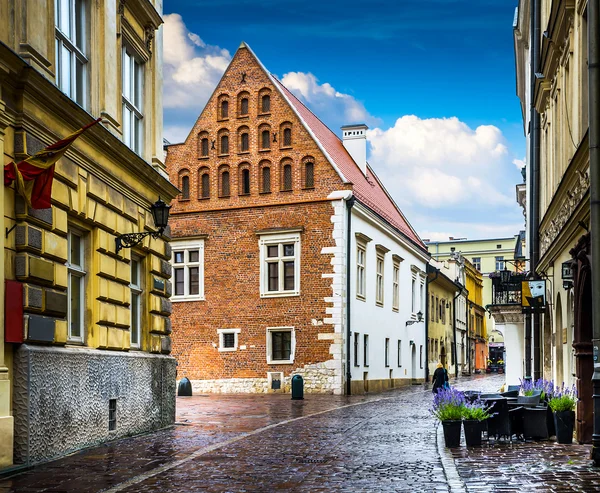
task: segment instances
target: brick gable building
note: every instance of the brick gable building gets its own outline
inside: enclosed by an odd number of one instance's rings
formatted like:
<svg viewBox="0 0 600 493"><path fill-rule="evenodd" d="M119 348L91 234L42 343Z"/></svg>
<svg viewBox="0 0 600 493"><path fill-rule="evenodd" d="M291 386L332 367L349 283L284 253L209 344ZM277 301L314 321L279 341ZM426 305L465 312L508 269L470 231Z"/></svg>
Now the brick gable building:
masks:
<svg viewBox="0 0 600 493"><path fill-rule="evenodd" d="M424 306L426 249L366 162L366 125L344 127L344 143L267 71L251 50L242 43L184 144L169 145L166 163L170 178L182 192L172 207L173 257L173 353L178 361L178 376L191 378L195 391L258 392L288 387L292 373L304 376L307 391L339 393L381 388L425 377L423 357L424 325L416 315Z"/></svg>

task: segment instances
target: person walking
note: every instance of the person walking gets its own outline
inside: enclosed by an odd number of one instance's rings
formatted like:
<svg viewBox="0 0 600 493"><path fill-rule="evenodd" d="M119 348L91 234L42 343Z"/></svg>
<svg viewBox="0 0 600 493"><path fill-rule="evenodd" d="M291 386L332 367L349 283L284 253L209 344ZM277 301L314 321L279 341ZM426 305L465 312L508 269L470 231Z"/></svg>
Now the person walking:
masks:
<svg viewBox="0 0 600 493"><path fill-rule="evenodd" d="M433 375L432 380L433 385L432 392L435 393L442 388L446 388L446 384L448 380L447 372L446 371L441 363L439 363Z"/></svg>

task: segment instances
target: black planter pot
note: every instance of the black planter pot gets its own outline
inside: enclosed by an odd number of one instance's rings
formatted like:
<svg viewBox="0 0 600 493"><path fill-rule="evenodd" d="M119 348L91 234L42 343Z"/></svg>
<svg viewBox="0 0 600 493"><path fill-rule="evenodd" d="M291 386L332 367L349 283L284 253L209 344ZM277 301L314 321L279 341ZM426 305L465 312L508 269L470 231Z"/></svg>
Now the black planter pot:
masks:
<svg viewBox="0 0 600 493"><path fill-rule="evenodd" d="M572 443L575 415L575 411L563 411L554 413L554 418L556 433L557 442L561 444L570 444Z"/></svg>
<svg viewBox="0 0 600 493"><path fill-rule="evenodd" d="M452 420L448 421L442 421L443 430L444 432L445 446L448 448L454 448L460 446L460 437L462 424L462 421L458 420Z"/></svg>
<svg viewBox="0 0 600 493"><path fill-rule="evenodd" d="M464 425L465 439L467 447L480 447L482 439L481 438L485 423L477 420L463 420Z"/></svg>

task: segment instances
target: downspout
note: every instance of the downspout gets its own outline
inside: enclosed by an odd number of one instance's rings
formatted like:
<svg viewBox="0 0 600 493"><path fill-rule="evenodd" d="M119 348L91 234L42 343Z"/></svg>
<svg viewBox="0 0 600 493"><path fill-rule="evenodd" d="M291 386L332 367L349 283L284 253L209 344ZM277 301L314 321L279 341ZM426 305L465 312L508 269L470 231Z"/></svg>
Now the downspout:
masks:
<svg viewBox="0 0 600 493"><path fill-rule="evenodd" d="M600 341L600 279L600 192L598 180L600 179L600 46L598 37L600 33L600 11L599 0L588 0L588 38L589 42L588 53L589 95L588 99L589 109L589 149L590 171L590 212L591 276L592 288L591 299L596 301L592 303L592 338L594 369L592 380L593 386L593 419L592 452L591 456L596 466L600 465L600 366L598 349Z"/></svg>
<svg viewBox="0 0 600 493"><path fill-rule="evenodd" d="M347 240L346 259L347 263L346 270L346 309L347 321L346 360L346 395L351 395L351 381L352 377L351 372L351 341L352 337L351 324L351 283L350 279L351 269L351 249L352 245L351 238L351 226L352 208L355 202L355 197L351 196L346 202L347 208Z"/></svg>
<svg viewBox="0 0 600 493"><path fill-rule="evenodd" d="M426 278L426 286L425 293L426 291L425 322L425 363L425 383L429 382L429 343L428 339L429 311L429 283L434 281L438 278L440 270L434 267L435 271L435 277L430 280L428 275ZM431 264L427 264L428 266Z"/></svg>
<svg viewBox="0 0 600 493"><path fill-rule="evenodd" d="M531 125L532 131L530 140L531 156L531 201L530 236L531 240L530 269L534 279L538 278L537 271L539 260L539 253L540 193L540 116L535 106L535 85L537 76L540 72L540 49L541 31L540 0L533 0L531 10L532 56L531 67L532 71L531 84ZM533 333L533 377L536 381L541 377L540 358L541 326L539 313L532 314L531 329ZM531 365L531 352L526 357L526 364ZM526 335L526 343L528 335L531 342L531 333ZM531 374L531 368L525 373Z"/></svg>

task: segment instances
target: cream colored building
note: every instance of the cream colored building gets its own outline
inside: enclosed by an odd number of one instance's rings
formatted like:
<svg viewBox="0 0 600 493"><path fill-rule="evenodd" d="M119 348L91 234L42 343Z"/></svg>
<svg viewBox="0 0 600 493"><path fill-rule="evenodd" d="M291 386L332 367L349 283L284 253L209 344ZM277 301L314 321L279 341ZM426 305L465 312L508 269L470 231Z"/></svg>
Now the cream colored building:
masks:
<svg viewBox="0 0 600 493"><path fill-rule="evenodd" d="M178 193L164 173L162 131L161 3L144 0L115 1L31 0L24 2L0 2L0 151L4 163L18 162L100 117L104 120L83 134L56 165L51 209L33 210L9 187L1 187L0 205L7 233L0 235L0 246L6 254L0 271L4 279L13 281L6 292L0 283L0 298L19 299L9 326L4 325L5 316L0 312L0 469L14 464L31 464L53 458L93 444L166 426L174 421L175 362L170 354L170 248L165 237L147 238L137 247L116 252L115 239L119 234L156 231L149 209L159 196L168 202Z"/></svg>

